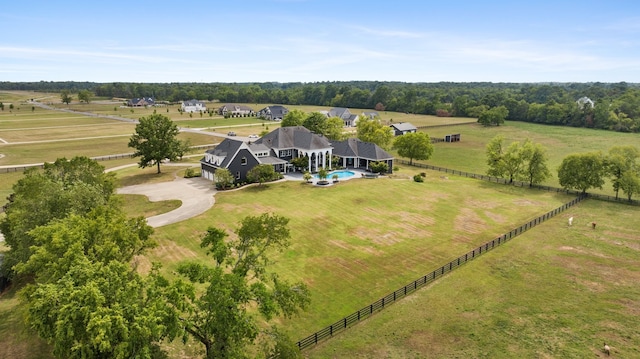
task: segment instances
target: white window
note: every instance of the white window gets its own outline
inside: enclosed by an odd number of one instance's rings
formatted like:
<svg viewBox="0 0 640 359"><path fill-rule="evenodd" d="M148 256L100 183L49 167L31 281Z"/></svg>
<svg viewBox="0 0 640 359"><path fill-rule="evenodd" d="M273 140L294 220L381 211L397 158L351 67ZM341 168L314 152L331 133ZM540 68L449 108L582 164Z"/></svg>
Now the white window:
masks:
<svg viewBox="0 0 640 359"><path fill-rule="evenodd" d="M247 165L247 159L246 157L242 157L241 160L241 165Z"/></svg>
<svg viewBox="0 0 640 359"><path fill-rule="evenodd" d="M240 172L238 172L240 171L236 172L236 179L240 179Z"/></svg>

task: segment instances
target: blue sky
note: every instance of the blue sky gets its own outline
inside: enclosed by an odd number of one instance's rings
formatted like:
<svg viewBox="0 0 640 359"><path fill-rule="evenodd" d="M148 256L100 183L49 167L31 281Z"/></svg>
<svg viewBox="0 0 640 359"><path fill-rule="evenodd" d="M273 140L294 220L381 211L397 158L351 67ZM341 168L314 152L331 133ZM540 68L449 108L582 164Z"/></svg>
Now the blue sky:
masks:
<svg viewBox="0 0 640 359"><path fill-rule="evenodd" d="M2 0L0 8L0 81L191 82L300 82L361 80L419 82L455 81L528 82L640 82L640 1L460 1L261 0L191 1L56 1L52 0L18 1Z"/></svg>

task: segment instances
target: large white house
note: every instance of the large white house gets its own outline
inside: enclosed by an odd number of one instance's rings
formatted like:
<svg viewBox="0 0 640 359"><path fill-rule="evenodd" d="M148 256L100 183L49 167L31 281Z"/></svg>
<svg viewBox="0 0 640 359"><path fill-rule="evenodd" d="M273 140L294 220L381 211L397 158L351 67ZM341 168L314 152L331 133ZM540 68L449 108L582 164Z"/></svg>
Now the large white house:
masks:
<svg viewBox="0 0 640 359"><path fill-rule="evenodd" d="M193 99L188 101L183 101L181 107L183 112L198 112L203 111L203 112L207 110L204 102Z"/></svg>

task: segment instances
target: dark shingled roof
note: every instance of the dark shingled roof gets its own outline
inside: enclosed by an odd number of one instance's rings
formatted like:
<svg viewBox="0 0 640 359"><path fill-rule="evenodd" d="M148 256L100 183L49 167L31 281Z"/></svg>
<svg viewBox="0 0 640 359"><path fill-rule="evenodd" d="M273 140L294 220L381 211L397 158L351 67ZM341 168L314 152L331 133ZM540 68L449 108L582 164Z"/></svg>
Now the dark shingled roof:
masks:
<svg viewBox="0 0 640 359"><path fill-rule="evenodd" d="M355 138L350 138L344 141L336 141L332 143L333 147L333 154L342 157L357 157L377 161L393 159L393 156L375 144L361 141Z"/></svg>
<svg viewBox="0 0 640 359"><path fill-rule="evenodd" d="M212 154L221 157L225 157L220 166L222 168L226 168L233 157L238 151L243 144L243 142L241 141L225 138L222 142L213 149L207 150L206 153Z"/></svg>
<svg viewBox="0 0 640 359"><path fill-rule="evenodd" d="M275 130L257 140L254 143L263 144L270 148L283 149L297 149L310 150L331 148L331 145L327 138L313 133L303 126L292 126L290 127L282 127Z"/></svg>
<svg viewBox="0 0 640 359"><path fill-rule="evenodd" d="M282 118L288 113L288 109L286 107L279 105L271 105L273 106L268 106L258 112L266 112L270 113L272 118Z"/></svg>
<svg viewBox="0 0 640 359"><path fill-rule="evenodd" d="M333 108L329 110L328 115L328 117L338 117L347 120L349 119L350 113L348 109L347 108L343 108L337 107L338 108Z"/></svg>

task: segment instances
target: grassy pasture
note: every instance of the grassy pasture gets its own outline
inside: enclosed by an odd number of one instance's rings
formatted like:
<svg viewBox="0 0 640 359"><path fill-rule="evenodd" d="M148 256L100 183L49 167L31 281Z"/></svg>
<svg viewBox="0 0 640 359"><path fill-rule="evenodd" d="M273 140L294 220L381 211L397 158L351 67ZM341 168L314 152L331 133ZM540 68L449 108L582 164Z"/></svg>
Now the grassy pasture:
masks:
<svg viewBox="0 0 640 359"><path fill-rule="evenodd" d="M557 169L564 158L572 153L595 151L602 151L605 155L611 147L622 145L633 145L640 149L640 136L636 134L568 127L540 125L528 123L509 121L505 126L493 127L483 127L479 125L467 125L428 129L424 130L433 138L443 138L446 134L461 133L461 141L454 143L436 143L432 158L421 162L454 169L482 174L486 173L488 167L486 163L485 146L492 138L499 134L504 136L506 144L516 141L523 142L527 137L536 143L540 143L546 148L548 157L548 166L553 176L543 184L559 187L557 176ZM611 185L608 181L601 190L592 190L592 192L614 195Z"/></svg>
<svg viewBox="0 0 640 359"><path fill-rule="evenodd" d="M130 137L133 132L133 130L128 134L116 135L116 137L100 137L89 139L66 139L55 142L39 142L23 144L0 144L0 153L6 154L4 158L0 158L0 165L14 165L47 162L51 162L60 157L88 156L91 157L134 152L127 145ZM180 133L178 139L189 139L193 145L199 145L210 144L219 142L218 138L207 135L195 133ZM135 162L134 158L131 162Z"/></svg>
<svg viewBox="0 0 640 359"><path fill-rule="evenodd" d="M570 358L605 357L601 350L604 341L612 347L612 357L629 358L640 357L640 333L637 326L640 290L637 284L640 279L640 208L589 200L526 233L494 251L462 267L343 333L305 353L308 358ZM598 229L594 231L587 225L597 212ZM574 225L568 228L566 219L574 215Z"/></svg>
<svg viewBox="0 0 640 359"><path fill-rule="evenodd" d="M298 182L271 184L266 188L251 187L240 191L217 193L215 206L206 213L190 220L157 229L155 236L161 246L149 254L149 260L162 262L167 273L171 273L179 261L185 259L206 260L199 245L199 237L209 225L224 228L232 233L239 219L245 216L269 212L279 213L291 218L290 226L293 240L291 248L278 256L274 269L284 277L304 281L310 286L313 296L310 311L285 323L286 330L296 336L312 332L365 305L392 290L405 284L464 252L520 224L569 200L569 196L496 185L458 177L441 178L437 172L428 172L426 182L420 185L410 179L415 170L403 168L396 178L374 180L354 179L329 188L317 188Z"/></svg>

